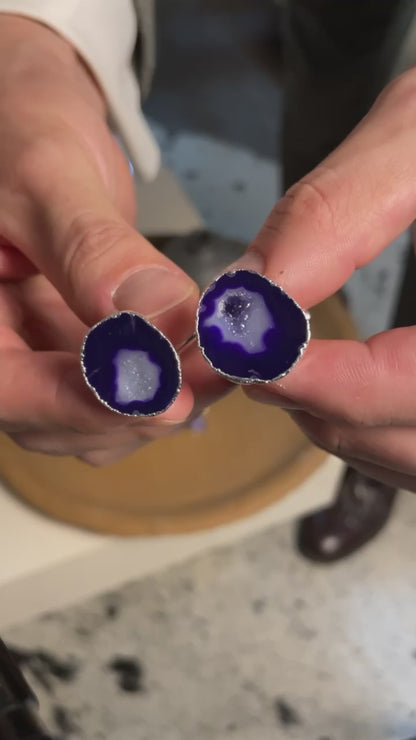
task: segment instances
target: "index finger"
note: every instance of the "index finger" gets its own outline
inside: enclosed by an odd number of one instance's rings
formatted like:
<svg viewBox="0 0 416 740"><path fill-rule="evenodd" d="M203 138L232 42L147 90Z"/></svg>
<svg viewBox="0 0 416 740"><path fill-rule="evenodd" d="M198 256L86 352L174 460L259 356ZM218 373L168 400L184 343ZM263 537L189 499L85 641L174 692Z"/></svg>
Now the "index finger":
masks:
<svg viewBox="0 0 416 740"><path fill-rule="evenodd" d="M343 143L326 158L323 163L292 187L276 205L247 253L237 265L259 270L279 284L305 308L315 305L334 293L344 284L355 270L370 262L413 221L416 210L416 71L412 69L391 83L381 95L369 113Z"/></svg>

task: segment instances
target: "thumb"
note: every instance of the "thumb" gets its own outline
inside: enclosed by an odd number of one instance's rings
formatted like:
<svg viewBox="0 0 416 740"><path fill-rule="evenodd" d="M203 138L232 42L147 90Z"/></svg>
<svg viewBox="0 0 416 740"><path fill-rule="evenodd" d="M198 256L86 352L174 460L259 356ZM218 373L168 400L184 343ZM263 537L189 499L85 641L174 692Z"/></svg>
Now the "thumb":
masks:
<svg viewBox="0 0 416 740"><path fill-rule="evenodd" d="M259 270L278 283L304 307L308 308L336 292L347 280L355 270L370 262L413 221L416 210L416 150L415 146L416 112L415 98L416 82L416 70L412 69L391 83L380 96L369 113L343 143L326 158L323 163L292 187L276 205L248 252L238 266Z"/></svg>
<svg viewBox="0 0 416 740"><path fill-rule="evenodd" d="M101 175L80 146L71 138L58 141L51 139L32 145L19 162L16 187L10 195L11 203L1 218L7 222L14 241L25 255L56 287L67 303L86 324L90 325L117 310L133 310L153 320L177 342L181 342L192 333L193 315L198 295L197 286L185 273L161 254L124 220L111 202Z"/></svg>

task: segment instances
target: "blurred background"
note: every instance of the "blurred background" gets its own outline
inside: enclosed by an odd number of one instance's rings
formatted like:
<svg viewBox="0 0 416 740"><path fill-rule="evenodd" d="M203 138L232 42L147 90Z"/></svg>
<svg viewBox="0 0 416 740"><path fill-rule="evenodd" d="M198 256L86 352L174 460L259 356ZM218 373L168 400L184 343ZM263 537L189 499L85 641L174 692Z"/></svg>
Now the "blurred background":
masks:
<svg viewBox="0 0 416 740"><path fill-rule="evenodd" d="M6 640L41 701L42 713L59 740L270 740L288 738L295 740L404 740L416 734L416 659L414 538L416 514L413 496L403 491L391 520L378 539L349 559L330 567L310 564L295 551L293 532L295 513L311 506L306 497L330 499L334 476L303 490L303 505L275 518L265 513L253 529L247 525L232 536L225 533L188 546L181 539L169 540L170 552L183 552L183 557L155 555L156 550L135 550L130 541L109 549L109 539L77 532L61 524L48 531L48 548L62 561L81 562L86 552L95 552L84 574L66 563L62 569L45 554L35 573L16 566L11 543L6 546L4 571L15 575L0 582L0 600ZM281 153L282 67L281 44L282 3L266 0L157 0L157 67L153 87L144 107L175 183L164 189L167 210L158 214L153 191L139 186L139 208L152 233L163 242L168 228L157 229L166 214L172 211L178 232L194 228L212 231L217 237L243 246L250 242L281 192ZM374 263L354 275L345 290L347 305L362 337L386 328L395 304L406 242L405 236L389 247ZM39 552L44 541L41 523L25 521ZM47 592L52 610L35 617L27 603L41 602ZM114 575L111 591L89 597L108 586L102 571L116 572L118 562L125 576ZM4 509L16 523L23 515L5 494ZM67 588L78 593L78 604L68 606L60 593ZM412 60L412 28L400 63L404 66Z"/></svg>
<svg viewBox="0 0 416 740"><path fill-rule="evenodd" d="M175 174L210 229L222 236L248 243L254 236L281 192L281 130L283 61L281 47L284 0L173 0L157 0L158 60L153 89L144 107L159 141L167 164ZM351 314L362 335L367 336L385 328L391 315L402 266L402 254L407 239L401 239L382 254L377 260L354 275L346 289ZM415 47L413 30L409 28L409 36L398 64L398 71L412 62Z"/></svg>

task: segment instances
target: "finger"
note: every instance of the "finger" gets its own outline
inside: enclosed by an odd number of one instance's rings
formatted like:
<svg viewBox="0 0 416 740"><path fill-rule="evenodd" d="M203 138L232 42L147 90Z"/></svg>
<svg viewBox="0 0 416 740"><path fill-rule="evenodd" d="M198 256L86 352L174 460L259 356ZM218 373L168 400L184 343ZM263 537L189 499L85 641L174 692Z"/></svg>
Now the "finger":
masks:
<svg viewBox="0 0 416 740"><path fill-rule="evenodd" d="M405 327L375 335L363 343L354 341L312 340L302 359L286 378L266 386L249 388L245 390L254 400L262 400L287 409L301 409L318 417L336 423L349 423L356 426L413 425L416 420L416 327Z"/></svg>
<svg viewBox="0 0 416 740"><path fill-rule="evenodd" d="M5 431L17 431L31 429L63 429L95 434L100 433L107 429L119 429L130 424L137 424L137 419L116 414L101 405L83 382L77 358L67 353L51 352L34 352L20 347L7 349L0 352L0 359L2 370L2 384L0 390L0 426ZM190 388L185 384L176 400L168 410L154 419L141 421L147 426L182 423L188 418L193 406L193 397ZM11 330L6 330L12 335Z"/></svg>
<svg viewBox="0 0 416 740"><path fill-rule="evenodd" d="M79 456L80 460L94 467L103 467L118 462L137 451L141 445L136 445L132 444L132 445L110 450L107 449L88 452Z"/></svg>
<svg viewBox="0 0 416 740"><path fill-rule="evenodd" d="M70 431L59 431L27 430L9 433L10 438L23 449L33 452L57 456L81 456L90 452L119 450L124 449L138 449L149 442L174 433L182 428L183 424L169 423L155 425L144 422L117 429L111 429L104 433L86 433Z"/></svg>
<svg viewBox="0 0 416 740"><path fill-rule="evenodd" d="M11 243L19 245L22 251L54 285L81 320L89 325L118 310L130 309L152 319L176 342L183 342L193 331L194 315L198 294L197 286L186 274L156 250L124 220L111 202L100 172L76 140L68 136L56 135L31 145L22 155L18 164L13 193L5 198L0 218L5 223Z"/></svg>
<svg viewBox="0 0 416 740"><path fill-rule="evenodd" d="M138 433L135 429L128 428L119 432L113 431L107 434L87 434L72 432L27 431L8 434L10 438L22 449L33 452L55 456L79 456L99 450L105 450L110 451L114 449L130 448L135 449L150 441L144 430Z"/></svg>
<svg viewBox="0 0 416 740"><path fill-rule="evenodd" d="M2 322L0 325L0 348L1 346L0 358L7 355L8 353L19 356L21 352L25 353L29 353L29 350L23 338L18 335L12 327ZM5 368L2 366L2 384L6 379ZM3 301L0 300L0 312L3 308Z"/></svg>
<svg viewBox="0 0 416 740"><path fill-rule="evenodd" d="M28 279L5 288L14 306L14 310L20 317L18 331L32 349L39 351L63 351L77 354L87 331L86 325L71 311L58 292L43 275L36 275Z"/></svg>
<svg viewBox="0 0 416 740"><path fill-rule="evenodd" d="M17 249L4 238L0 236L0 279L2 282L7 281L15 281L22 280L31 275L37 272L35 266Z"/></svg>
<svg viewBox="0 0 416 740"><path fill-rule="evenodd" d="M345 462L359 472L368 477L381 482L394 488L405 490L412 492L416 492L416 476L409 475L405 475L399 472L380 466L358 460L345 458Z"/></svg>
<svg viewBox="0 0 416 740"><path fill-rule="evenodd" d="M344 454L339 455L345 463L362 473L362 474L396 488L412 491L416 491L416 468L410 469L408 474L401 469L396 469L391 460L381 459L376 462L372 462L361 457ZM303 414L293 413L292 416L307 436L318 446L330 452L332 451L326 446L329 436L329 432L325 432L322 426L324 423L318 420L313 421L312 417L308 418L308 414ZM329 443L330 448L334 442L333 436ZM414 435L415 429L407 430ZM384 434L391 430L382 430ZM405 430L399 430L400 433Z"/></svg>
<svg viewBox="0 0 416 740"><path fill-rule="evenodd" d="M371 261L414 220L416 209L416 150L414 144L414 134L416 122L416 70L412 69L396 80L384 91L370 112L348 138L314 170L288 191L275 207L240 265L259 269L286 289L304 307L312 306L334 293L343 285L355 270Z"/></svg>
<svg viewBox="0 0 416 740"><path fill-rule="evenodd" d="M191 388L194 395L194 399L193 417L197 416L205 408L218 400L233 390L235 386L216 373L204 359L196 343L191 343L180 355L184 381L188 383Z"/></svg>
<svg viewBox="0 0 416 740"><path fill-rule="evenodd" d="M317 446L342 459L353 459L394 470L403 475L416 476L416 428L382 428L365 430L345 425L330 424L303 412L295 412L290 415L305 433Z"/></svg>

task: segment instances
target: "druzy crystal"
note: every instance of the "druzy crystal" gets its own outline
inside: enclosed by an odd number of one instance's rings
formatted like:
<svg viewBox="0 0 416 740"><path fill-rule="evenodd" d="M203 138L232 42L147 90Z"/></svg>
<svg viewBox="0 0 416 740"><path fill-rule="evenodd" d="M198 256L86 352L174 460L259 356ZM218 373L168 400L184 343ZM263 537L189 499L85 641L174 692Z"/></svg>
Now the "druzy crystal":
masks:
<svg viewBox="0 0 416 740"><path fill-rule="evenodd" d="M179 392L181 381L181 374L178 356L168 339L155 327L139 315L126 311L109 317L92 327L85 338L81 354L81 362L84 378L99 400L113 410L123 414L141 416L151 416L161 413L169 407Z"/></svg>
<svg viewBox="0 0 416 740"><path fill-rule="evenodd" d="M269 382L285 375L297 361L305 348L310 336L309 317L284 290L260 274L247 270L236 270L222 275L207 288L200 301L197 317L197 333L200 349L213 368L230 379L240 383Z"/></svg>

